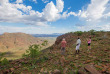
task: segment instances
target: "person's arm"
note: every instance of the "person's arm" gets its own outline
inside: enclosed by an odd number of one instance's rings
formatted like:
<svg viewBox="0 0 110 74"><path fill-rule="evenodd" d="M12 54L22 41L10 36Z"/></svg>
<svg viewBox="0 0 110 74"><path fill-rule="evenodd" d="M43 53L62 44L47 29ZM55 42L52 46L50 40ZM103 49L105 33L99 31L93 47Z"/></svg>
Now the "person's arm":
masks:
<svg viewBox="0 0 110 74"><path fill-rule="evenodd" d="M76 45L79 45L79 42L78 39Z"/></svg>

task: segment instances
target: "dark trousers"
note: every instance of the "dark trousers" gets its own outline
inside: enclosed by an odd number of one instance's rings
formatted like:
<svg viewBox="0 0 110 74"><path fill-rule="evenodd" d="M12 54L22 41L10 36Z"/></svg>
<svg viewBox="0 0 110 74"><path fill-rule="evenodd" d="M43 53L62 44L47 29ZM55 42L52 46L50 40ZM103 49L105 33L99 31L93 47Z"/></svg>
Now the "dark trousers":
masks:
<svg viewBox="0 0 110 74"><path fill-rule="evenodd" d="M65 55L65 47L61 47L61 54L64 55Z"/></svg>

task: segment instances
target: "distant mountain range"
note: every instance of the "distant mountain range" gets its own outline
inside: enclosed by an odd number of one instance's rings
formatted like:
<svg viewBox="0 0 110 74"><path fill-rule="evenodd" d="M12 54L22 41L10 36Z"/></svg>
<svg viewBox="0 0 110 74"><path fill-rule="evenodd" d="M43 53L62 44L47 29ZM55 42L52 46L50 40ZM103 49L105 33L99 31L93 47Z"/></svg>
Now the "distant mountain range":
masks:
<svg viewBox="0 0 110 74"><path fill-rule="evenodd" d="M61 35L63 35L63 33L55 33L51 34L31 34L32 36L37 37L57 37Z"/></svg>
<svg viewBox="0 0 110 74"><path fill-rule="evenodd" d="M29 34L35 37L57 37L61 35L63 35L63 33L54 33L50 34ZM4 35L2 34L0 34L0 35Z"/></svg>

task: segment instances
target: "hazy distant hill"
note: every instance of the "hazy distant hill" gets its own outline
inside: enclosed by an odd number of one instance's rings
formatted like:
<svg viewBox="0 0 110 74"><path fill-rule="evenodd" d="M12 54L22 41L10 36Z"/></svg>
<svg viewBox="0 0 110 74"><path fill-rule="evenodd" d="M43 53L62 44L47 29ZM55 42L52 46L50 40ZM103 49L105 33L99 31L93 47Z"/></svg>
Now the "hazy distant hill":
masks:
<svg viewBox="0 0 110 74"><path fill-rule="evenodd" d="M36 44L40 44L44 41L40 39L32 36L28 34L22 33L5 33L2 35L0 35L0 47L1 51L3 49L11 49L18 48L22 48L22 49L29 46L29 45Z"/></svg>
<svg viewBox="0 0 110 74"><path fill-rule="evenodd" d="M32 36L37 37L57 37L63 34L64 33L54 33L52 34L31 34Z"/></svg>

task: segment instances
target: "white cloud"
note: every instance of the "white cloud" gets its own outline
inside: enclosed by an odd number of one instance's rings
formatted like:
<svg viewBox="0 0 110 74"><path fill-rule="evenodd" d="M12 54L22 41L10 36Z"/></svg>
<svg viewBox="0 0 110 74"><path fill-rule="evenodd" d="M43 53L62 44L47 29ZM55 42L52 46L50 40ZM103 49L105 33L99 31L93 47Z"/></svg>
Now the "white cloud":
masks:
<svg viewBox="0 0 110 74"><path fill-rule="evenodd" d="M39 11L32 10L32 7L31 6L27 6L22 3L24 1L20 0L17 0L16 3L9 3L9 1L7 0L0 0L0 5L1 3L0 7L0 11L3 11L1 12L0 13L0 22L18 22L28 24L30 25L47 26L47 22L50 22L55 21L61 18L62 14L61 16L61 12L63 12L64 4L63 0L56 0L56 6L51 0L51 2L47 4L43 10L43 12L39 12ZM32 0L35 1L37 0Z"/></svg>
<svg viewBox="0 0 110 74"><path fill-rule="evenodd" d="M110 23L106 24L102 24L104 25L96 24L98 25L94 24L96 25L90 25L92 24L89 25L87 24L83 26L78 26L79 27L76 26L74 27L77 27L77 30L88 31L92 29L97 30L99 30L110 31Z"/></svg>
<svg viewBox="0 0 110 74"><path fill-rule="evenodd" d="M0 24L0 30L1 28L0 34L7 32L11 33L16 32L21 32L31 34L41 33L40 30L41 32L41 28L37 27L20 27L8 26L1 26Z"/></svg>
<svg viewBox="0 0 110 74"><path fill-rule="evenodd" d="M48 0L41 0L45 3L48 3L50 1Z"/></svg>
<svg viewBox="0 0 110 74"><path fill-rule="evenodd" d="M72 8L70 7L69 7L68 10Z"/></svg>
<svg viewBox="0 0 110 74"><path fill-rule="evenodd" d="M51 2L47 4L45 8L43 10L43 17L48 21L54 21L60 18L60 15L58 10L55 5L54 5L52 1Z"/></svg>
<svg viewBox="0 0 110 74"><path fill-rule="evenodd" d="M3 11L1 12L0 13L0 22L13 22L11 23L15 22L22 23L30 25L44 26L48 26L47 22L51 22L64 18L66 18L72 15L78 17L80 18L78 19L83 19L87 24L91 24L96 27L95 25L104 22L105 19L108 20L110 19L109 16L110 18L110 6L108 2L110 1L108 0L91 0L91 2L87 7L87 9L78 10L80 11L77 13L72 11L70 12L62 10L64 9L64 1L62 0L56 0L56 4L55 5L52 1L48 3L47 4L43 10L42 8L42 12L36 11L34 9L33 11L31 6L27 6L23 4L23 0L16 0L16 3L9 3L9 0L0 0L0 11ZM37 2L37 0L33 0L31 1ZM41 0L44 1L44 2L49 0ZM86 25L89 27L92 25ZM106 25L108 23L107 21ZM70 9L69 7L68 9ZM82 27L83 29L83 26ZM86 31L86 28L85 29Z"/></svg>
<svg viewBox="0 0 110 74"><path fill-rule="evenodd" d="M78 14L79 19L85 23L85 25L76 27L78 30L84 30L82 31L86 30L87 30L87 31L92 29L99 30L103 30L110 31L110 22L109 24L110 16L110 3L109 2L110 0L91 0L91 1L90 5L89 3L86 9L81 9L83 10L79 11L79 16Z"/></svg>
<svg viewBox="0 0 110 74"><path fill-rule="evenodd" d="M33 2L37 3L37 0L33 0Z"/></svg>
<svg viewBox="0 0 110 74"><path fill-rule="evenodd" d="M101 19L102 17L103 19L103 15L106 13L104 13L107 8L106 6L109 1L110 0L91 0L91 4L89 4L86 10L82 10L82 12L80 16L82 18L86 19L88 21L97 21Z"/></svg>
<svg viewBox="0 0 110 74"><path fill-rule="evenodd" d="M3 5L9 2L8 0L0 0L0 4Z"/></svg>
<svg viewBox="0 0 110 74"><path fill-rule="evenodd" d="M64 7L64 3L63 0L56 0L56 7L60 13L61 12L62 12Z"/></svg>
<svg viewBox="0 0 110 74"><path fill-rule="evenodd" d="M72 12L72 11L68 13L67 11L63 12L62 17L62 18L66 18L72 15L75 16L80 16L81 15L81 11L80 9L78 13Z"/></svg>
<svg viewBox="0 0 110 74"><path fill-rule="evenodd" d="M16 0L16 3L23 3L23 0Z"/></svg>
<svg viewBox="0 0 110 74"><path fill-rule="evenodd" d="M10 26L6 26L0 25L0 34L2 34L6 32L11 33L20 32L30 34L46 34L59 33L63 33L67 32L67 30L62 28L60 29L56 29L56 28L51 26L47 27L39 27L41 26L37 27L39 26L35 27L37 26L32 26L20 27Z"/></svg>

